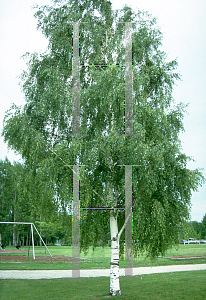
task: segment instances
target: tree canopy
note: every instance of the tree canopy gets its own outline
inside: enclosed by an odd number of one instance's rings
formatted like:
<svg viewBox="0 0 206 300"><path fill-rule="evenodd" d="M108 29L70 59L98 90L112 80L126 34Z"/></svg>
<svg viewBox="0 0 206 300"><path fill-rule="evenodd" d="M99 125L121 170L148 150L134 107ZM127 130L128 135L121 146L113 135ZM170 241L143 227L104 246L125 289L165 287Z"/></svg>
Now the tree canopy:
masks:
<svg viewBox="0 0 206 300"><path fill-rule="evenodd" d="M35 16L38 22L38 28L48 40L48 49L43 53L26 54L28 69L23 72L21 80L26 103L23 107L12 106L5 117L3 133L5 140L11 148L20 153L32 175L41 181L42 186L50 191L51 196L49 201L66 208L72 200L72 171L70 165L76 164L85 166L80 168L80 199L81 207L124 207L125 199L125 169L119 165L139 165L133 168L133 239L138 242L134 247L135 252L147 250L149 257L156 257L178 242L181 227L189 217L192 190L197 190L203 178L199 170L188 170L187 165L189 158L182 151L179 133L184 130L183 121L185 106L181 103L176 105L172 97L173 85L180 76L176 71L177 60L168 62L165 54L161 49L162 34L155 19L146 12L135 13L128 5L121 10L113 11L110 1L74 1L55 1L53 6L38 7ZM124 136L124 116L125 72L124 68L125 58L124 36L125 22L133 22L133 34L132 38L133 50L133 136ZM80 70L80 112L81 136L72 136L72 41L73 31L72 22L80 22L80 65L84 65ZM109 229L109 211L81 211L81 246L86 250L91 241L95 247L101 237L104 244ZM117 211L119 229L124 225L124 210ZM124 239L123 234L119 244L123 253ZM101 65L106 67L85 67L92 64Z"/></svg>

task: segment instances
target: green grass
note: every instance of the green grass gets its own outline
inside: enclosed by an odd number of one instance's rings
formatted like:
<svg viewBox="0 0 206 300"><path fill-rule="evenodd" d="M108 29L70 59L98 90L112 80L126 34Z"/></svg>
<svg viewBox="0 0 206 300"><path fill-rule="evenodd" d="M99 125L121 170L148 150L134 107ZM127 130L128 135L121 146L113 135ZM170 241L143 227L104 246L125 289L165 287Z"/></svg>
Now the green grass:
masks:
<svg viewBox="0 0 206 300"><path fill-rule="evenodd" d="M42 280L0 280L0 299L5 300L21 300L25 299L30 300L35 300L56 299L60 300L71 299L85 300L92 299L104 299L109 298L109 278L103 277L97 278L62 279ZM150 299L148 300L169 299L167 300L176 299L186 300L191 299L205 299L206 291L205 279L206 277L206 271L192 271L188 272L180 272L161 274L156 274L144 275L141 280L140 276L135 276L131 278L120 277L120 283L122 294L122 296L116 297L123 300Z"/></svg>
<svg viewBox="0 0 206 300"><path fill-rule="evenodd" d="M185 264L206 263L206 258L187 259L175 260L166 257L176 255L176 256L191 255L206 255L206 245L202 244L191 244L189 245L180 245L177 251L173 248L167 252L167 256L157 258L157 260L152 262L149 259L145 259L144 255L134 259L133 263L133 267L163 266L170 265ZM3 260L4 255L16 255L16 253L12 254L0 253L0 269L7 269L26 270L33 269L31 270L46 269L44 270L53 269L72 269L72 263L68 263L57 262L47 263L35 261L22 262L16 263L18 262L7 262ZM85 258L88 259L80 263L80 268L85 269L110 268L110 259L111 251L110 247L106 247L103 249L99 247L93 252L91 247L89 250L88 254L81 253L80 258ZM72 247L66 246L56 247L58 246L50 246L49 249L52 255L61 255L72 256ZM41 255L45 255L45 251L43 247L35 247L36 256ZM120 259L120 268L124 268L124 259ZM18 253L20 255L27 255L26 251L25 254ZM8 247L7 249L13 249L9 247Z"/></svg>
<svg viewBox="0 0 206 300"><path fill-rule="evenodd" d="M171 256L173 255L177 256L184 255L206 255L206 244L192 244L186 245L181 244L176 252L175 248L171 248L173 249L167 251L167 256Z"/></svg>

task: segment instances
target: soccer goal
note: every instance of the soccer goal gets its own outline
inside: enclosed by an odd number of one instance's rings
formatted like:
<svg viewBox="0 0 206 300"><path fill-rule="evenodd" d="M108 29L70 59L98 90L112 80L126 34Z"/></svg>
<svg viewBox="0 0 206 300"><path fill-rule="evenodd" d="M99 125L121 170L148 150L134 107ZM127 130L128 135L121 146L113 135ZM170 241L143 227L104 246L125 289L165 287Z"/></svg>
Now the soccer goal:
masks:
<svg viewBox="0 0 206 300"><path fill-rule="evenodd" d="M43 244L48 252L51 258L52 258L52 256L46 245L43 240L35 225L33 223L17 222L0 222L0 224L9 224L18 225L16 224L21 225L30 225L31 231L32 246L33 252L33 259L35 260L34 242L34 230L36 231Z"/></svg>

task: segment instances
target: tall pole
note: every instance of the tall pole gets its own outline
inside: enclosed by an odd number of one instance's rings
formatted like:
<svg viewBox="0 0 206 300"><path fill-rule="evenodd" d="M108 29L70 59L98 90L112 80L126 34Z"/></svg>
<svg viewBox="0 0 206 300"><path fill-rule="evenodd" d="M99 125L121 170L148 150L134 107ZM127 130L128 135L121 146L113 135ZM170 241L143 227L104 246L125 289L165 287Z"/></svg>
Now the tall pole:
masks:
<svg viewBox="0 0 206 300"><path fill-rule="evenodd" d="M125 135L133 135L133 119L132 86L132 22L126 22L125 25ZM125 276L132 276L133 261L133 257L132 232L132 177L132 165L125 165L125 219L127 222L125 228L125 251L126 249L125 258Z"/></svg>
<svg viewBox="0 0 206 300"><path fill-rule="evenodd" d="M74 164L73 169L73 214L72 218L73 220L72 245L72 256L74 260L77 260L73 262L72 263L72 277L80 277L80 230L79 226L80 214L79 192L79 166Z"/></svg>
<svg viewBox="0 0 206 300"><path fill-rule="evenodd" d="M125 275L128 276L132 276L133 261L133 257L132 236L132 187L132 165L125 165L125 220L127 220L127 222L125 228L125 255Z"/></svg>
<svg viewBox="0 0 206 300"><path fill-rule="evenodd" d="M74 22L73 25L73 57L72 64L73 80L72 101L72 136L76 136L80 135L80 93L79 95L80 88L79 67L79 22Z"/></svg>
<svg viewBox="0 0 206 300"><path fill-rule="evenodd" d="M35 261L35 255L34 246L34 242L33 229L33 224L31 224L31 230L32 240L33 254L33 258Z"/></svg>
<svg viewBox="0 0 206 300"><path fill-rule="evenodd" d="M133 118L132 98L132 22L126 22L125 25L125 43L126 41L125 50L125 135L133 135L133 121L132 116Z"/></svg>
<svg viewBox="0 0 206 300"><path fill-rule="evenodd" d="M28 254L28 258L29 256L30 251L31 237L31 229L30 227L29 239L29 243Z"/></svg>

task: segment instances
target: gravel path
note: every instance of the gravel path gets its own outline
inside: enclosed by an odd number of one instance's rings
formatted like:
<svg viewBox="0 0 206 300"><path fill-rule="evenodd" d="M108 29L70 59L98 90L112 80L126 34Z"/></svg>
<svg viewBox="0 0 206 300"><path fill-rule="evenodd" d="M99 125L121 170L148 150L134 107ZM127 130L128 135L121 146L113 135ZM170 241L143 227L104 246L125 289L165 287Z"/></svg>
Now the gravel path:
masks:
<svg viewBox="0 0 206 300"><path fill-rule="evenodd" d="M72 278L72 270L0 270L0 279L45 279L66 278ZM149 267L137 268L133 268L133 275L140 275L158 273L165 273L172 272L187 271L202 270L206 270L206 264L193 264L191 265L179 265L167 266ZM94 269L92 270L80 270L80 277L97 277L101 276L108 277L110 276L110 269ZM120 269L120 276L125 276L125 269Z"/></svg>

